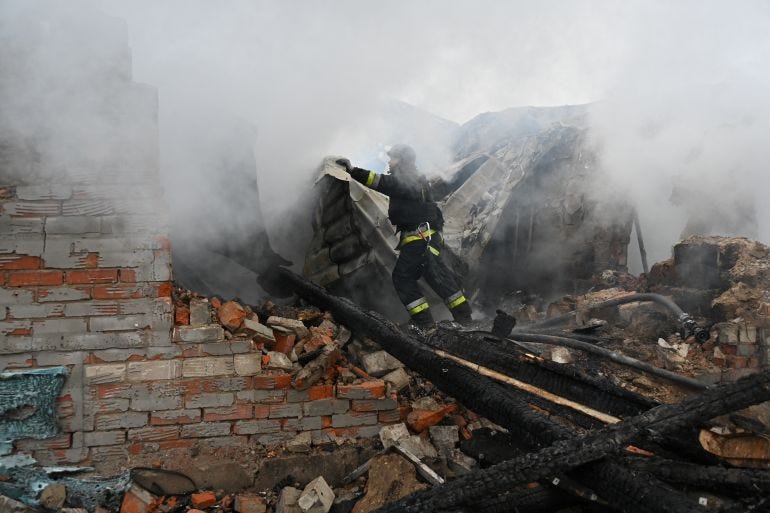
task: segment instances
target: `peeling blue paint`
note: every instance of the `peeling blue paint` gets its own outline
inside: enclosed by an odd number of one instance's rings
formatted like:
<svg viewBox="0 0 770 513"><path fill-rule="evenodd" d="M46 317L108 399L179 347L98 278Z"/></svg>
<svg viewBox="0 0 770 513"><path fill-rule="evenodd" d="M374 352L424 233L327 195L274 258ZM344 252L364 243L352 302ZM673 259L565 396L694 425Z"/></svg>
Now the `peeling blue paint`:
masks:
<svg viewBox="0 0 770 513"><path fill-rule="evenodd" d="M57 435L59 431L56 415L56 401L69 373L65 367L54 367L49 368L0 372L0 454L8 454L12 449L13 440L24 438L44 439Z"/></svg>

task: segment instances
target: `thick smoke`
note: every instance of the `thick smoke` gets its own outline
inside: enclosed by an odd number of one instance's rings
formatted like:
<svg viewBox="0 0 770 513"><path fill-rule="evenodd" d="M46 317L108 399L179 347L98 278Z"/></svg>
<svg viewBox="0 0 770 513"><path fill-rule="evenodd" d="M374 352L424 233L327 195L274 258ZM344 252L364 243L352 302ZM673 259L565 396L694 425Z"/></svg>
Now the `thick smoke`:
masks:
<svg viewBox="0 0 770 513"><path fill-rule="evenodd" d="M726 209L740 201L756 203L759 238L769 241L767 202L757 195L770 189L767 168L768 83L770 50L770 5L763 1L591 2L406 1L372 2L341 0L327 2L299 1L110 0L77 2L3 2L2 16L9 19L20 4L50 16L59 12L67 27L88 35L81 48L98 48L109 35L86 30L90 18L79 13L95 9L126 20L135 80L156 86L159 92L162 172L174 212L196 214L198 203L188 200L196 189L232 195L232 187L219 186L230 179L209 163L212 143L235 131L234 139L254 146L262 210L269 227L281 226L270 238L296 234L278 222L305 200L302 196L324 154L344 154L361 163L371 161L383 145L403 142L404 126L387 120L390 99L400 100L459 124L482 112L529 105L542 106L593 102L591 121L607 174L627 186L639 209L652 262L666 257L686 225L693 198ZM423 147L440 146L421 166L426 170L447 161L452 152L431 127L447 127L436 121L411 132ZM35 70L55 69L76 58L31 62ZM23 32L3 31L4 42L24 48ZM215 203L232 206L231 218L243 217L244 204L220 198ZM671 203L675 184L690 203ZM229 172L251 174L248 166L224 166ZM749 234L750 223L735 232ZM47 87L60 88L56 80Z"/></svg>

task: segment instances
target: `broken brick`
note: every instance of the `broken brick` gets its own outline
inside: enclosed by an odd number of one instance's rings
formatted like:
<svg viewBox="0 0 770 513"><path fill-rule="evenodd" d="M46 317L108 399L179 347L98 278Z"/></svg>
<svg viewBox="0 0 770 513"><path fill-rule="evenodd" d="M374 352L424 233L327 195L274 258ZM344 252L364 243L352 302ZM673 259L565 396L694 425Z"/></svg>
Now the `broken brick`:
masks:
<svg viewBox="0 0 770 513"><path fill-rule="evenodd" d="M191 504L196 508L207 508L216 504L217 500L216 495L212 492L201 492L197 493L193 493L191 496Z"/></svg>
<svg viewBox="0 0 770 513"><path fill-rule="evenodd" d="M266 513L266 503L264 498L258 495L250 494L241 494L236 496L234 506L234 510L239 513Z"/></svg>
<svg viewBox="0 0 770 513"><path fill-rule="evenodd" d="M238 303L234 301L228 301L221 306L218 311L218 316L220 321L223 326L232 332L236 331L241 325L246 317L247 313L243 307Z"/></svg>
<svg viewBox="0 0 770 513"><path fill-rule="evenodd" d="M450 404L436 411L422 410L413 410L407 417L407 423L412 430L419 433L431 426L438 424L448 414L454 413L457 409L457 404Z"/></svg>

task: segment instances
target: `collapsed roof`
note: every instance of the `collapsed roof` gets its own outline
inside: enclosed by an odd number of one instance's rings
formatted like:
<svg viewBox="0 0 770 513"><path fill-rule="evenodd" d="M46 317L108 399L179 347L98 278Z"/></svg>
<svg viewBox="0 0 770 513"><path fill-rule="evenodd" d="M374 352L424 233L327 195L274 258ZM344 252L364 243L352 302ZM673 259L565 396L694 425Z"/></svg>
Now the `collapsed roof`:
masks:
<svg viewBox="0 0 770 513"><path fill-rule="evenodd" d="M523 289L547 295L584 286L595 273L606 270L627 271L627 248L631 230L632 210L619 194L610 193L589 142L581 107L567 107L560 109L523 109L483 115L460 128L455 146L458 159L440 174L445 178L432 180L434 191L444 198L440 203L446 220L444 235L452 268L464 277L465 291L478 301L492 305L504 294ZM304 272L312 280L395 318L404 318L398 302L391 290L389 274L395 259L396 231L387 219L387 197L352 182L334 163L334 158L325 159L316 185L318 201L314 222L315 236L307 253Z"/></svg>

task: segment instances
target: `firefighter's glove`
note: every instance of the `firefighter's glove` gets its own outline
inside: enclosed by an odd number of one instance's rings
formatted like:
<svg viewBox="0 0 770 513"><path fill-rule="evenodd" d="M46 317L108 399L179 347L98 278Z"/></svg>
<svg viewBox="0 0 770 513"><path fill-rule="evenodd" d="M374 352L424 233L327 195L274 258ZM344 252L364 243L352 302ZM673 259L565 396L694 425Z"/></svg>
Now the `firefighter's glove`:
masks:
<svg viewBox="0 0 770 513"><path fill-rule="evenodd" d="M352 167L351 163L349 159L343 159L345 158L336 160L336 164L337 164L344 168L346 172L350 173L352 168Z"/></svg>

